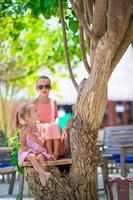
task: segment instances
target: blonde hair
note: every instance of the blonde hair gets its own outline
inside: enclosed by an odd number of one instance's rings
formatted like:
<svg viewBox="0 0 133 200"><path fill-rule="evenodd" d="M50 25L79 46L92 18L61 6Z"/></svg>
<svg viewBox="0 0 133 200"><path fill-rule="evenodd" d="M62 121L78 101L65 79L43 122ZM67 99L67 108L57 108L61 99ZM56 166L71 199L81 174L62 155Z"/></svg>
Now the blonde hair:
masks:
<svg viewBox="0 0 133 200"><path fill-rule="evenodd" d="M17 110L16 117L16 127L19 128L23 127L26 123L25 118L26 115L30 115L31 111L31 108L36 105L33 105L35 104L30 103L28 104L27 104L21 107L21 108L18 112Z"/></svg>
<svg viewBox="0 0 133 200"><path fill-rule="evenodd" d="M48 79L50 84L51 84L51 81L49 77L47 76L42 76L38 77L36 81L36 86L37 84L39 79Z"/></svg>

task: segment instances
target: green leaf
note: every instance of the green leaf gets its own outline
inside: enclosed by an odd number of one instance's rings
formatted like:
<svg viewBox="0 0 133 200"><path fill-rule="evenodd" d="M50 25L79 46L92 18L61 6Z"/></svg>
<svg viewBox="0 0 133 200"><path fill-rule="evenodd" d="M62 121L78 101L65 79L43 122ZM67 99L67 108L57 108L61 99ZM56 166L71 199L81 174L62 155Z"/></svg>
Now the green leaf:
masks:
<svg viewBox="0 0 133 200"><path fill-rule="evenodd" d="M79 28L79 24L78 21L71 20L69 21L69 25L70 29L74 32L77 32Z"/></svg>
<svg viewBox="0 0 133 200"><path fill-rule="evenodd" d="M70 19L70 15L66 15L65 18L66 20Z"/></svg>
<svg viewBox="0 0 133 200"><path fill-rule="evenodd" d="M40 12L41 13L40 9L41 3L40 5L40 0L35 0L33 6L33 15L38 16L39 16Z"/></svg>
<svg viewBox="0 0 133 200"><path fill-rule="evenodd" d="M50 7L51 0L44 0L44 8Z"/></svg>
<svg viewBox="0 0 133 200"><path fill-rule="evenodd" d="M29 75L33 74L34 70L31 68L29 68L27 72L27 75Z"/></svg>

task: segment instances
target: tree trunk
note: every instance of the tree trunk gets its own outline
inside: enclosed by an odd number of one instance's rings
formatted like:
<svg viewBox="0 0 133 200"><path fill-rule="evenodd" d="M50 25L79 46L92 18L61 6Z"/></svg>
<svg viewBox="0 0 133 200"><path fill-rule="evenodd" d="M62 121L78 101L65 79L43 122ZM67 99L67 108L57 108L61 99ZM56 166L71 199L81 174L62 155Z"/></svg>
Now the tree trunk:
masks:
<svg viewBox="0 0 133 200"><path fill-rule="evenodd" d="M78 195L78 199L83 200L94 200L98 199L97 195L96 180L96 171L97 167L101 160L100 152L98 148L97 150L96 143L98 133L98 129L93 129L93 127L91 127L80 118L76 116L73 120L71 132L71 148L72 160L72 164L69 175L70 179L71 185L76 187L79 192Z"/></svg>

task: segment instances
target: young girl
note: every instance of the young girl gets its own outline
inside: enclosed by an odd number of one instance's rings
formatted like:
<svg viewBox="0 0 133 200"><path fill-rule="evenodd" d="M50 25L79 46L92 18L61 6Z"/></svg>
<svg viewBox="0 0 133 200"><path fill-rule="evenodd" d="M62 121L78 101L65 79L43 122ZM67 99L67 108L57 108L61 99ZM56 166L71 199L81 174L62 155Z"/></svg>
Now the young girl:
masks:
<svg viewBox="0 0 133 200"><path fill-rule="evenodd" d="M40 180L42 185L45 186L47 181L51 174L52 173L47 172L45 161L46 159L50 159L50 155L49 155L44 147L45 140L44 139L45 132L38 132L36 125L37 116L37 112L36 108L34 104L26 104L17 112L16 117L16 127L20 129L20 144L21 144L20 148L18 152L18 156L19 164L22 165L23 165L24 161L26 160L31 162L34 168L39 174Z"/></svg>
<svg viewBox="0 0 133 200"><path fill-rule="evenodd" d="M36 90L38 91L39 95L33 102L36 106L39 113L39 122L43 124L44 125L45 133L46 147L48 151L48 152L52 157L54 160L58 159L59 153L60 144L61 140L61 133L60 128L56 122L55 123L57 116L58 118L57 107L57 102L49 98L49 93L52 88L50 79L46 76L42 76L38 78L36 82Z"/></svg>

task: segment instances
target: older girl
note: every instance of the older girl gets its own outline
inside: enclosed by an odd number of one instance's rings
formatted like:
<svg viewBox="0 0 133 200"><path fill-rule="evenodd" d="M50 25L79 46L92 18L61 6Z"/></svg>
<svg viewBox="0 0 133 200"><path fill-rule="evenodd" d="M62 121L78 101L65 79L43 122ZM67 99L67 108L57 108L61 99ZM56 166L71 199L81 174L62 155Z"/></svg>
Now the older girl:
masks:
<svg viewBox="0 0 133 200"><path fill-rule="evenodd" d="M58 157L60 153L61 132L59 126L56 122L56 118L58 117L57 108L57 102L49 98L49 93L52 88L50 79L46 76L42 76L38 78L36 82L36 90L38 91L39 95L33 102L36 106L37 110L39 113L39 121L43 126L44 124L45 133L46 147L48 151L48 152L52 157L54 160L58 159Z"/></svg>

